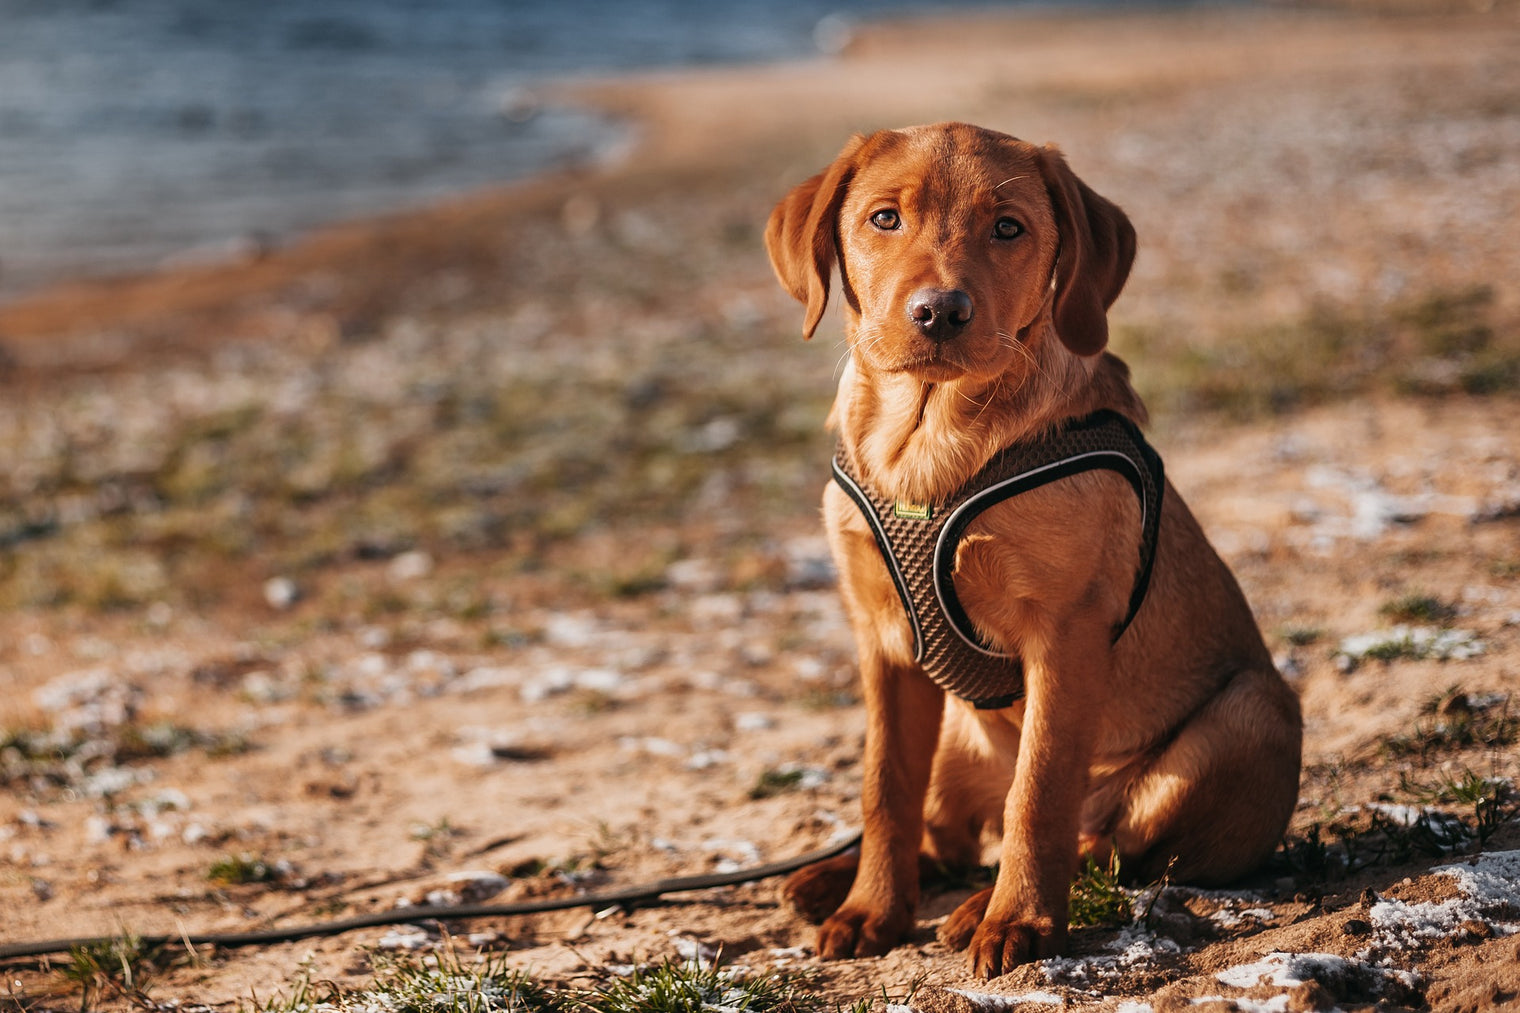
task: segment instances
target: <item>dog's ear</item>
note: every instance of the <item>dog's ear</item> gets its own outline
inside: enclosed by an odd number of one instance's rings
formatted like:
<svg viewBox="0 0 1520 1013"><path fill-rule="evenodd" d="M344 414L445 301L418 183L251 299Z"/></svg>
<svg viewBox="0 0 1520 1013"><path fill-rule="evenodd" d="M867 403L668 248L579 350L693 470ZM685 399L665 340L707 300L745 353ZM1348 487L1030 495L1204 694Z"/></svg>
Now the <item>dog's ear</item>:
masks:
<svg viewBox="0 0 1520 1013"><path fill-rule="evenodd" d="M1060 231L1060 246L1056 268L1055 329L1062 343L1077 355L1088 356L1100 352L1108 342L1106 311L1122 290L1134 260L1137 242L1132 224L1120 208L1094 192L1071 171L1061 153L1051 145L1039 151L1040 166Z"/></svg>
<svg viewBox="0 0 1520 1013"><path fill-rule="evenodd" d="M807 306L803 337L810 338L818 325L828 301L831 271L837 258L836 228L839 210L857 166L857 157L867 138L855 134L831 165L822 172L795 187L776 207L770 215L765 234L765 243L775 272L783 287Z"/></svg>

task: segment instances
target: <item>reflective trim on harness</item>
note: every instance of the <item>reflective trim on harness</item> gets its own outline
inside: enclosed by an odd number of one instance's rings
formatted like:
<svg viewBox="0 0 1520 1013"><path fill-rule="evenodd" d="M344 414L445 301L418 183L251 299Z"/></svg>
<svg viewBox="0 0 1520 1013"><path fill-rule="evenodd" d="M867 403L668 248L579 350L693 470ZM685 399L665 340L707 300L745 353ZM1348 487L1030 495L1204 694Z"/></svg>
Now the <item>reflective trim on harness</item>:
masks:
<svg viewBox="0 0 1520 1013"><path fill-rule="evenodd" d="M841 466L837 457L832 463L833 477L854 501L869 523L879 549L890 570L890 575L912 626L915 643L915 662L923 662L924 640L918 616L913 604L911 595L896 556L892 551L891 542L874 507L863 489Z"/></svg>

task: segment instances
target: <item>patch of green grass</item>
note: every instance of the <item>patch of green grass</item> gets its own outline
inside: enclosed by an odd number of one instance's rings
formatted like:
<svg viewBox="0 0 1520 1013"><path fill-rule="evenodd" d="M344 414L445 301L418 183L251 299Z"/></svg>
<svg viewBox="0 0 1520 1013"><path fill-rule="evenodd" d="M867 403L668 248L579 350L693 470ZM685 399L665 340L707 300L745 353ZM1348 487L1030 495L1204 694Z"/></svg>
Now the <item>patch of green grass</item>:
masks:
<svg viewBox="0 0 1520 1013"><path fill-rule="evenodd" d="M1506 780L1481 776L1464 767L1459 775L1443 774L1433 782L1426 783L1413 780L1407 773L1401 776L1400 788L1405 794L1426 805L1460 806L1470 810L1470 818L1464 821L1464 827L1470 827L1470 835L1480 845L1485 844L1497 829L1520 813L1520 801L1512 785Z"/></svg>
<svg viewBox="0 0 1520 1013"><path fill-rule="evenodd" d="M1324 637L1325 631L1322 627L1310 626L1289 625L1279 629L1279 635L1284 641L1293 646L1306 646L1316 643Z"/></svg>
<svg viewBox="0 0 1520 1013"><path fill-rule="evenodd" d="M749 790L748 797L753 800L765 799L796 790L800 787L806 774L802 769L767 769L760 774L754 786Z"/></svg>
<svg viewBox="0 0 1520 1013"><path fill-rule="evenodd" d="M1416 780L1406 773L1400 776L1399 795L1410 800L1408 804L1379 803L1345 808L1288 836L1276 859L1277 866L1307 881L1326 882L1373 868L1444 857L1484 846L1497 830L1520 816L1520 801L1508 781L1482 777L1465 768L1460 774L1444 774L1429 782Z"/></svg>
<svg viewBox="0 0 1520 1013"><path fill-rule="evenodd" d="M163 947L145 945L140 937L126 931L121 935L71 948L67 964L60 967L59 972L65 980L80 987L81 1011L96 1008L91 999L112 996L145 1009L157 1009L147 995L151 982L165 968Z"/></svg>
<svg viewBox="0 0 1520 1013"><path fill-rule="evenodd" d="M370 987L346 991L333 982L313 982L309 969L304 969L286 994L238 1005L241 1013L367 1013L380 1009L389 1013L560 1013L577 1007L576 994L555 990L536 981L528 973L507 967L505 955L487 955L469 964L449 948L428 956L373 954L371 960L376 976Z"/></svg>
<svg viewBox="0 0 1520 1013"><path fill-rule="evenodd" d="M1397 759L1415 758L1425 763L1437 755L1470 748L1500 749L1513 745L1520 736L1520 721L1511 714L1507 699L1484 706L1475 706L1466 694L1450 691L1425 705L1422 716L1410 731L1383 736L1378 743L1381 753Z"/></svg>
<svg viewBox="0 0 1520 1013"><path fill-rule="evenodd" d="M226 856L213 862L208 870L206 878L213 883L226 886L271 883L279 882L281 876L278 866L262 857L249 853Z"/></svg>
<svg viewBox="0 0 1520 1013"><path fill-rule="evenodd" d="M1485 643L1471 631L1444 627L1399 625L1388 629L1343 639L1333 655L1344 670L1351 671L1366 659L1387 663L1398 660L1421 660L1432 659L1444 661L1469 659L1483 654L1486 649Z"/></svg>
<svg viewBox="0 0 1520 1013"><path fill-rule="evenodd" d="M597 1013L707 1013L720 1010L747 1013L800 1013L821 1008L821 1002L800 992L796 980L790 976L777 974L751 974L739 969L725 969L713 964L667 962L649 967L636 968L630 975L613 979L586 1000L586 1006Z"/></svg>
<svg viewBox="0 0 1520 1013"><path fill-rule="evenodd" d="M1414 592L1404 595L1384 603L1379 610L1380 614L1396 622L1420 622L1444 625L1449 623L1457 617L1458 609L1454 604L1446 602L1432 595Z"/></svg>
<svg viewBox="0 0 1520 1013"><path fill-rule="evenodd" d="M236 732L206 732L166 722L143 723L134 721L93 734L77 731L64 732L27 728L0 729L0 786L25 789L42 798L61 790L78 787L93 774L124 763L170 756L198 748L211 757L238 755L254 747L244 735Z"/></svg>
<svg viewBox="0 0 1520 1013"><path fill-rule="evenodd" d="M762 974L694 962L675 962L635 967L630 974L615 977L591 989L558 987L539 982L530 973L509 967L507 954L488 954L466 961L450 947L425 956L372 954L374 980L366 987L346 990L331 982L313 982L309 969L304 969L286 994L238 1005L239 1013L368 1013L377 1009L392 1013L721 1013L842 1013L841 1009L804 990L802 977L785 974ZM874 1005L868 998L848 1007L849 1013L866 1013Z"/></svg>
<svg viewBox="0 0 1520 1013"><path fill-rule="evenodd" d="M172 756L198 748L203 750L210 756L224 757L243 754L253 748L245 736L235 732L207 732L168 722L155 722L148 724L132 724L121 726L115 733L114 759L118 762Z"/></svg>
<svg viewBox="0 0 1520 1013"><path fill-rule="evenodd" d="M1115 329L1115 348L1137 365L1137 381L1146 400L1160 413L1205 411L1244 421L1380 389L1424 395L1505 393L1520 389L1520 331L1496 323L1496 296L1493 286L1481 285L1455 289L1436 289L1406 301L1360 306L1323 303L1296 320L1279 320L1218 334L1196 335L1179 329L1124 326Z"/></svg>
<svg viewBox="0 0 1520 1013"><path fill-rule="evenodd" d="M1130 896L1120 885L1120 866L1118 856L1114 854L1106 866L1100 865L1090 857L1085 858L1082 867L1072 884L1069 896L1069 914L1071 926L1078 927L1112 928L1128 924L1133 916L1133 906Z"/></svg>

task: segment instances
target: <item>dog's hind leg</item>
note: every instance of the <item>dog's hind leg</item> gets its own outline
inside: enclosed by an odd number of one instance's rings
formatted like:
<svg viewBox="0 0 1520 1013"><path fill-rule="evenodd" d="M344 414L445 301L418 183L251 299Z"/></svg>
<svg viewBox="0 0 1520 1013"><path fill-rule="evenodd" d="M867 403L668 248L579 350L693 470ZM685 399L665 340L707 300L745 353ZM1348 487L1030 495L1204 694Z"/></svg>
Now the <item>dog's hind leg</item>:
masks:
<svg viewBox="0 0 1520 1013"><path fill-rule="evenodd" d="M1169 745L1130 785L1127 801L1113 834L1124 877L1144 882L1166 877L1199 885L1221 885L1248 873L1273 853L1297 801L1301 747L1301 721L1297 697L1274 671L1246 670L1234 675L1228 686L1183 726Z"/></svg>

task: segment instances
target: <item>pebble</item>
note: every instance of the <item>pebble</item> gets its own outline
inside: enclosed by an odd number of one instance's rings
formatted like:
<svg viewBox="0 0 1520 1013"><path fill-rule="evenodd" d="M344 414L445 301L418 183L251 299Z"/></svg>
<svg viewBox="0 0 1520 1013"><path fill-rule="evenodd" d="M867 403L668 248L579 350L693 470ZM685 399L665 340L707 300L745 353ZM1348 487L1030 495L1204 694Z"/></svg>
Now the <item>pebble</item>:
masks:
<svg viewBox="0 0 1520 1013"><path fill-rule="evenodd" d="M266 581L263 586L263 595L266 602L269 606L277 611L285 611L292 607L300 598L300 589L292 579L282 576L277 576Z"/></svg>

